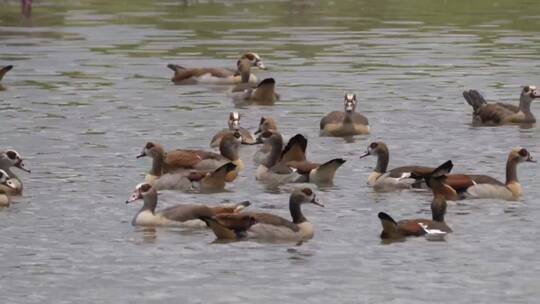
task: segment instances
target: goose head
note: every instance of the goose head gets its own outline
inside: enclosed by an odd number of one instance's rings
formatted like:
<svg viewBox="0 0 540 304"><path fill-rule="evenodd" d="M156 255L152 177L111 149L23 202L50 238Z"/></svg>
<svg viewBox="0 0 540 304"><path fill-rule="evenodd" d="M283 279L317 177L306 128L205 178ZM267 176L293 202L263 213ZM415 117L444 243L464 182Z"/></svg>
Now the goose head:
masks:
<svg viewBox="0 0 540 304"><path fill-rule="evenodd" d="M509 159L515 159L518 163L525 162L536 162L536 160L533 156L528 150L524 148L518 147L519 148L515 148L510 152L509 157Z"/></svg>
<svg viewBox="0 0 540 304"><path fill-rule="evenodd" d="M535 86L528 85L523 87L520 97L520 101L522 102L531 103L534 99L539 98L540 98L540 92L537 88L536 86Z"/></svg>
<svg viewBox="0 0 540 304"><path fill-rule="evenodd" d="M357 103L356 95L351 93L347 93L344 97L344 104L345 112L350 113L355 111Z"/></svg>
<svg viewBox="0 0 540 304"><path fill-rule="evenodd" d="M372 142L368 147L366 151L363 155L360 156L360 158L363 158L370 155L375 155L377 156L382 153L388 154L388 149L385 143L381 141L377 141L379 142Z"/></svg>
<svg viewBox="0 0 540 304"><path fill-rule="evenodd" d="M5 160L6 160L10 167L16 167L24 171L29 173L31 172L30 170L25 168L25 164L24 164L22 156L16 151L14 150L7 150L3 152L2 153L1 157Z"/></svg>
<svg viewBox="0 0 540 304"><path fill-rule="evenodd" d="M136 186L134 191L130 197L126 200L126 204L128 204L143 198L148 195L152 193L155 193L155 191L150 184L146 183L141 183Z"/></svg>
<svg viewBox="0 0 540 304"><path fill-rule="evenodd" d="M228 124L230 130L239 130L240 118L240 116L238 112L230 112Z"/></svg>
<svg viewBox="0 0 540 304"><path fill-rule="evenodd" d="M0 169L0 184L5 185L10 188L15 189L17 189L17 187L10 178L10 176L5 171Z"/></svg>
<svg viewBox="0 0 540 304"><path fill-rule="evenodd" d="M258 54L253 52L248 52L246 53L245 53L239 58L238 63L242 60L246 59L247 60L250 62L251 66L256 67L265 71L266 67Z"/></svg>
<svg viewBox="0 0 540 304"><path fill-rule="evenodd" d="M306 187L307 188L299 188L295 189L291 195L291 204L297 204L299 205L307 203L313 204L324 208L324 204L322 204L316 195L311 189Z"/></svg>
<svg viewBox="0 0 540 304"><path fill-rule="evenodd" d="M141 153L135 158L141 158L147 156L154 158L160 154L164 153L163 147L160 145L156 143L152 142L147 142L143 148Z"/></svg>

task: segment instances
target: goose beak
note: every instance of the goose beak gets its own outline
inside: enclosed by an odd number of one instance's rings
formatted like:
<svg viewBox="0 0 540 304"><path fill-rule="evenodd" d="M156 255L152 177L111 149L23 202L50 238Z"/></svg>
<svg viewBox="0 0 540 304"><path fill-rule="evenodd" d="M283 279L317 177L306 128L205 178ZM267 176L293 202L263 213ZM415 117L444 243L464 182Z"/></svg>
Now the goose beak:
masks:
<svg viewBox="0 0 540 304"><path fill-rule="evenodd" d="M310 202L315 205L322 207L325 207L324 204L323 205L315 195L314 197Z"/></svg>
<svg viewBox="0 0 540 304"><path fill-rule="evenodd" d="M370 155L370 151L366 151L364 154L359 157L359 159L361 159L365 157Z"/></svg>
<svg viewBox="0 0 540 304"><path fill-rule="evenodd" d="M136 157L137 159L147 156L147 155L144 151L142 152Z"/></svg>
<svg viewBox="0 0 540 304"><path fill-rule="evenodd" d="M14 165L18 168L28 173L31 173L31 170L25 168L25 166L22 159L21 159Z"/></svg>
<svg viewBox="0 0 540 304"><path fill-rule="evenodd" d="M142 198L142 196L140 192L141 191L136 190L126 201L125 203L128 204L133 202L137 200Z"/></svg>
<svg viewBox="0 0 540 304"><path fill-rule="evenodd" d="M256 65L259 69L265 70L267 69L263 62L262 61L258 61L257 60Z"/></svg>
<svg viewBox="0 0 540 304"><path fill-rule="evenodd" d="M17 188L14 182L10 179L11 180L7 180L5 183L5 185L9 187L9 188L16 189L17 189Z"/></svg>
<svg viewBox="0 0 540 304"><path fill-rule="evenodd" d="M537 161L530 153L528 157L526 160L528 162L536 163Z"/></svg>

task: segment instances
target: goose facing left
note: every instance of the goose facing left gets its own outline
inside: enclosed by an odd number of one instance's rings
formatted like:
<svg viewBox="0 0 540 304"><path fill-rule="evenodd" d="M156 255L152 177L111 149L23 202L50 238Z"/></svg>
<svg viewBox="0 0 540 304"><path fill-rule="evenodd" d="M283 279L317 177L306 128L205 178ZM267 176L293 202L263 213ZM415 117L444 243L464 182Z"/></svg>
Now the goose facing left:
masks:
<svg viewBox="0 0 540 304"><path fill-rule="evenodd" d="M8 187L4 185L0 185L0 189L11 195L21 195L23 191L23 182L10 168L15 167L30 174L30 170L26 169L23 158L17 151L13 150L0 151L0 169L4 170L9 176L16 188Z"/></svg>
<svg viewBox="0 0 540 304"><path fill-rule="evenodd" d="M198 218L203 217L210 217L224 213L238 213L251 204L247 201L236 204L223 204L219 206L213 207L197 204L185 204L173 206L156 212L156 208L158 201L158 193L149 183L143 183L136 186L136 189L126 202L128 204L141 199L145 202L142 207L132 220L132 226L174 226L197 227L204 227L204 223Z"/></svg>
<svg viewBox="0 0 540 304"><path fill-rule="evenodd" d="M325 206L320 203L314 192L309 188L297 188L291 194L289 200L289 210L291 215L292 221L270 213L248 212L237 214L223 214L210 217L206 216L201 217L212 230L218 239L240 240L243 239L254 239L268 241L302 241L310 239L314 236L314 229L313 224L306 219L301 210L301 206L308 203L323 207Z"/></svg>

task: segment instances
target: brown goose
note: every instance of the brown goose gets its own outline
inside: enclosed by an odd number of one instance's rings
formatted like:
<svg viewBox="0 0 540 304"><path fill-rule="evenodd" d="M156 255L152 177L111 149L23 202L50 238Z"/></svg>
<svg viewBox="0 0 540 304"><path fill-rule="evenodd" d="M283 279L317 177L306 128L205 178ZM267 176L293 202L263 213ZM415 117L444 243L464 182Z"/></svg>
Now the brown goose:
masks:
<svg viewBox="0 0 540 304"><path fill-rule="evenodd" d="M132 226L175 226L198 227L204 227L204 222L199 219L201 216L210 217L224 213L235 213L239 212L251 204L247 201L236 204L226 204L215 207L211 207L204 205L186 204L178 205L164 209L158 212L155 211L158 201L158 192L148 183L138 184L133 193L125 203L128 204L143 198L144 203L143 206L135 216L132 221Z"/></svg>
<svg viewBox="0 0 540 304"><path fill-rule="evenodd" d="M374 170L368 177L368 184L378 191L389 191L403 189L408 189L413 187L418 188L420 186L424 176L432 172L436 168L424 166L403 166L388 170L389 156L389 151L387 146L384 142L381 141L377 142L372 142L365 153L359 157L362 158L371 155L377 156L377 164Z"/></svg>
<svg viewBox="0 0 540 304"><path fill-rule="evenodd" d="M237 91L232 93L232 97L234 104L238 106L255 104L258 105L273 105L280 97L275 91L275 82L274 78L266 78L258 84L256 88L248 88L241 91Z"/></svg>
<svg viewBox="0 0 540 304"><path fill-rule="evenodd" d="M492 177L484 175L452 174L448 176L446 183L465 198L492 198L508 200L520 200L522 193L522 189L517 176L517 164L524 162L536 162L530 152L523 148L514 148L508 155L506 166L506 182L504 183Z"/></svg>
<svg viewBox="0 0 540 304"><path fill-rule="evenodd" d="M273 214L253 212L237 214L225 214L213 216L203 216L201 217L213 231L218 239L229 239L233 240L246 239L254 239L270 241L304 241L312 238L314 234L314 227L304 216L301 209L302 204L309 203L324 207L310 188L297 188L292 193L289 200L289 208L292 221Z"/></svg>
<svg viewBox="0 0 540 304"><path fill-rule="evenodd" d="M13 196L18 195L22 195L23 189L23 182L11 169L13 166L28 173L32 172L26 168L21 155L17 151L13 150L7 150L5 151L0 151L0 169L4 170L10 177L11 182L13 183L13 187L9 187L5 185L0 185L0 189L6 193Z"/></svg>
<svg viewBox="0 0 540 304"><path fill-rule="evenodd" d="M170 80L176 84L196 84L200 83L215 84L236 84L242 82L242 77L237 71L240 60L246 60L250 62L252 66L255 66L261 69L265 69L266 68L261 60L259 55L255 53L250 52L242 55L237 63L237 69L234 70L222 68L185 68L185 67L173 64L169 64L166 66L175 72L174 77ZM251 74L247 80L247 82L254 83L258 83L255 75Z"/></svg>
<svg viewBox="0 0 540 304"><path fill-rule="evenodd" d="M487 103L480 93L475 90L464 91L463 95L469 105L473 106L473 124L478 125L483 125L494 126L506 124L531 124L537 122L530 108L533 100L540 97L540 93L535 86L525 86L521 93L518 106L504 103Z"/></svg>
<svg viewBox="0 0 540 304"><path fill-rule="evenodd" d="M365 134L368 134L370 129L368 119L360 113L356 112L357 100L355 94L346 94L344 100L344 112L336 111L331 112L321 119L320 126L320 136L329 136L342 137Z"/></svg>
<svg viewBox="0 0 540 304"><path fill-rule="evenodd" d="M234 134L235 132L239 132L242 140L242 144L254 144L255 140L252 135L250 131L244 128L240 127L240 114L237 112L230 112L229 117L228 123L229 129L224 129L217 133L212 139L210 145L212 148L219 147L222 138L227 134Z"/></svg>
<svg viewBox="0 0 540 304"><path fill-rule="evenodd" d="M445 182L446 176L451 170L453 165L451 161L447 161L430 174L426 176L427 183L431 186L433 193L433 198L431 206L432 214L432 219L407 219L396 222L391 216L381 211L378 216L382 224L383 230L380 236L383 239L401 239L408 236L417 236L426 235L426 230L438 230L449 233L453 230L447 225L444 218L446 211L447 205L445 197Z"/></svg>
<svg viewBox="0 0 540 304"><path fill-rule="evenodd" d="M148 142L141 153L137 158L150 156L153 160L151 169L147 175L145 181L151 182L163 174L193 169L201 171L212 171L230 162L236 166L235 170L229 173L226 178L226 182L232 182L243 168L243 163L239 156L240 136L239 132L234 134L226 134L222 139L220 145L220 154L202 150L198 150L178 149L166 152L161 145L152 142Z"/></svg>

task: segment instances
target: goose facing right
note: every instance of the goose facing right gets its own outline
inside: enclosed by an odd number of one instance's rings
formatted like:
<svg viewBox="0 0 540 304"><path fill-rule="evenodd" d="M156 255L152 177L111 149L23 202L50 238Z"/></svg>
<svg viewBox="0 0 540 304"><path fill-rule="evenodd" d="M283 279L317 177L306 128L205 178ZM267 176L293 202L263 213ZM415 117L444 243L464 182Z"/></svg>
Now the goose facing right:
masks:
<svg viewBox="0 0 540 304"><path fill-rule="evenodd" d="M1 151L0 154L0 169L4 170L10 177L14 187L8 187L5 185L0 185L0 189L7 193L11 195L21 195L23 191L23 182L11 169L13 166L25 172L30 173L31 171L26 168L24 162L23 157L17 151L9 149L11 150Z"/></svg>
<svg viewBox="0 0 540 304"><path fill-rule="evenodd" d="M495 103L487 103L481 94L475 90L464 91L463 95L469 105L473 106L473 124L478 125L497 126L507 124L534 124L536 120L530 108L533 100L540 97L540 91L534 86L524 86L521 92L518 106L499 102Z"/></svg>
<svg viewBox="0 0 540 304"><path fill-rule="evenodd" d="M320 203L314 192L309 188L297 188L291 193L289 201L289 210L291 215L292 221L276 215L267 213L249 212L238 214L227 214L212 216L203 216L201 217L212 230L218 239L240 240L243 239L253 239L269 241L302 241L310 239L314 236L314 229L313 224L306 219L301 210L302 205L308 203L323 207L325 206Z"/></svg>
<svg viewBox="0 0 540 304"><path fill-rule="evenodd" d="M158 193L149 183L143 183L138 185L133 193L126 202L127 205L141 199L145 202L142 207L132 220L132 226L173 226L196 227L204 227L204 223L198 218L203 217L211 217L223 213L235 213L239 212L251 204L247 201L236 204L224 204L220 206L212 207L196 204L185 204L169 207L157 212L155 211L158 201Z"/></svg>

